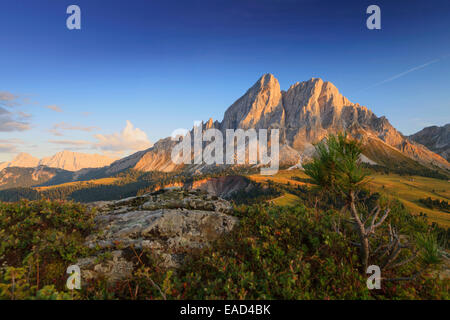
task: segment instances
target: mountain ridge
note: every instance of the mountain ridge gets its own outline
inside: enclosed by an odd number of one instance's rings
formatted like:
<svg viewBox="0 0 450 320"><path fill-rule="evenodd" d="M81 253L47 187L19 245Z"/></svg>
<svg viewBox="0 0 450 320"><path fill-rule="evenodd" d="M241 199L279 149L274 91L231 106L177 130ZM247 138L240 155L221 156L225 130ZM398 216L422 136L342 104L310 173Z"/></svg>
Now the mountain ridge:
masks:
<svg viewBox="0 0 450 320"><path fill-rule="evenodd" d="M313 144L321 140L331 133L335 134L345 131L359 138L366 137L366 141L378 140L377 150L383 147L388 154L393 147L406 157L411 159L426 167L433 169L440 168L448 171L450 167L449 162L420 144L410 140L394 128L385 116L377 117L370 109L357 103L352 103L330 82L315 78L291 85L287 91L282 91L278 81L272 74L265 74L227 109L221 122L210 119L202 125L202 129L216 128L223 132L227 129L280 129L280 162L289 158L291 162L300 161L311 156L314 151ZM107 171L117 171L119 163L122 169L125 162L130 161L130 168L146 171L160 171L169 172L180 168L170 163L170 151L175 143L168 138L158 140L153 147L120 160L108 167ZM370 144L366 144L365 148L370 148Z"/></svg>
<svg viewBox="0 0 450 320"><path fill-rule="evenodd" d="M410 139L425 146L430 150L440 155L448 161L450 160L450 123L443 126L432 126L426 127L416 133L409 136L409 140Z"/></svg>
<svg viewBox="0 0 450 320"><path fill-rule="evenodd" d="M34 157L27 153L19 153L12 161L6 162L0 164L0 170L10 167L35 168L41 166L45 166L51 168L56 168L71 171L76 171L88 168L98 168L106 166L117 160L109 157L98 154L93 154L81 153L65 150L57 153L51 156L40 159Z"/></svg>
<svg viewBox="0 0 450 320"><path fill-rule="evenodd" d="M281 90L278 80L272 74L265 74L226 110L222 121L210 119L202 124L202 130L214 128L224 132L228 129L280 129L280 165L285 165L301 167L301 163L311 157L314 152L314 144L322 140L330 133L335 134L345 131L351 135L362 140L365 149L362 159L366 163L387 166L394 164L397 168L403 166L416 169L443 170L448 174L450 166L446 160L419 143L409 139L394 128L385 116L377 117L370 109L357 103L353 103L339 92L337 88L330 82L317 78L295 83L286 91ZM151 148L140 151L97 168L85 168L73 172L70 181L86 180L112 176L128 169L146 172L151 171L171 172L182 169L194 174L220 169L224 166L208 165L175 165L171 160L171 150L178 143L169 137L158 140Z"/></svg>

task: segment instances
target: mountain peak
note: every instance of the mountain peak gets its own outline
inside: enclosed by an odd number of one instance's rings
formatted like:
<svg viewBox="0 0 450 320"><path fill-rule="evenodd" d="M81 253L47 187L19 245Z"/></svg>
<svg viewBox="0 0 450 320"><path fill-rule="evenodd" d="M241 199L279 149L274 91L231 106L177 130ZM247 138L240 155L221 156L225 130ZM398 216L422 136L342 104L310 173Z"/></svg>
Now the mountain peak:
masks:
<svg viewBox="0 0 450 320"><path fill-rule="evenodd" d="M277 79L272 74L268 73L263 75L245 94L229 107L225 113L221 126L223 129L234 128L241 128L243 129L268 127L272 123L283 121L282 96L279 83Z"/></svg>
<svg viewBox="0 0 450 320"><path fill-rule="evenodd" d="M17 154L15 158L12 161L8 162L4 162L0 164L0 170L1 170L7 167L34 167L38 165L39 159L36 158L27 153L22 152L22 153Z"/></svg>
<svg viewBox="0 0 450 320"><path fill-rule="evenodd" d="M70 171L75 171L86 168L94 168L106 166L117 160L106 156L97 154L89 154L79 153L68 150L64 150L57 153L52 156L41 159L36 158L27 153L19 153L11 162L5 162L0 164L0 170L9 167L28 167L33 168L41 165L49 167L62 169Z"/></svg>
<svg viewBox="0 0 450 320"><path fill-rule="evenodd" d="M23 160L38 159L36 158L35 158L31 155L27 153L23 152L19 153L18 153L14 159L12 160L14 161Z"/></svg>
<svg viewBox="0 0 450 320"><path fill-rule="evenodd" d="M265 74L259 78L256 84L258 84L261 86L259 87L264 87L278 85L279 87L279 83L278 81L273 74L269 73L267 73Z"/></svg>
<svg viewBox="0 0 450 320"><path fill-rule="evenodd" d="M63 151L59 152L52 156L44 158L39 161L39 165L44 165L50 167L59 168L70 171L77 171L81 169L88 168L94 168L106 166L112 163L115 159L102 155L97 154L93 154L79 153L68 150Z"/></svg>

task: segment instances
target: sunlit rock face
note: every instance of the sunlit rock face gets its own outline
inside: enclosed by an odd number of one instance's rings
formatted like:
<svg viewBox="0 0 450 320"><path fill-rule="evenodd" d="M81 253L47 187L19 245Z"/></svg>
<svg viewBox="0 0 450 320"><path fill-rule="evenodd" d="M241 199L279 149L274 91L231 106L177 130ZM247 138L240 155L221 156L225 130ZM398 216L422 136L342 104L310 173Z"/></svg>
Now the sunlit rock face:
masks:
<svg viewBox="0 0 450 320"><path fill-rule="evenodd" d="M39 161L40 160L26 153L19 153L12 161L0 163L0 170L3 170L4 168L11 167L25 167L29 168L38 166Z"/></svg>
<svg viewBox="0 0 450 320"><path fill-rule="evenodd" d="M64 150L66 151L59 152L53 156L44 158L39 161L39 165L43 165L49 167L58 168L70 171L76 171L87 168L96 168L103 167L109 165L117 159L97 154L92 154L80 153Z"/></svg>
<svg viewBox="0 0 450 320"><path fill-rule="evenodd" d="M309 158L314 152L313 144L318 142L331 133L336 134L344 131L366 142L367 154L365 154L367 161L376 162L367 155L376 153L380 156L389 155L385 160L399 158L390 154L399 152L404 156L421 164L430 167L436 166L450 170L450 164L439 155L404 136L394 128L384 116L379 117L366 107L348 100L332 83L316 78L294 84L286 91L282 91L278 80L271 74L265 74L235 102L227 109L221 122L210 119L202 124L201 130L213 128L220 130L225 136L226 129L279 129L280 135L280 165L292 165ZM155 171L172 172L183 168L183 165L175 165L171 159L171 151L176 143L169 138L158 140L153 147L117 161L107 168L107 172L117 172L128 168L132 168L142 171ZM376 150L371 146L376 141ZM205 168L195 167L200 171Z"/></svg>
<svg viewBox="0 0 450 320"><path fill-rule="evenodd" d="M419 144L409 140L394 128L384 116L378 117L366 107L349 101L346 97L342 95L334 85L319 78L313 78L307 81L294 83L287 91L281 91L278 81L273 75L266 74L226 111L221 126L222 130L230 128L279 128L281 132L281 142L304 154L308 154L312 144L319 141L331 133L347 132L361 138L365 136L371 138L365 140L377 139L388 146L393 147L408 157L415 160L424 165L435 165L449 170L450 166L445 159ZM441 140L448 141L448 137ZM440 145L444 144L440 140Z"/></svg>

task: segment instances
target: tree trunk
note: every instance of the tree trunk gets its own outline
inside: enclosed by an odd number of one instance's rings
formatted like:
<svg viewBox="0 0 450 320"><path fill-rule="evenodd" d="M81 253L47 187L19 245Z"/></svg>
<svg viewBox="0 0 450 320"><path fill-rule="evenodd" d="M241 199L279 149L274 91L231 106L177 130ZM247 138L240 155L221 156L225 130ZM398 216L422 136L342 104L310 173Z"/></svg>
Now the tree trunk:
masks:
<svg viewBox="0 0 450 320"><path fill-rule="evenodd" d="M368 266L369 252L369 240L367 236L365 227L361 220L356 208L355 201L355 192L351 190L349 199L350 205L350 209L351 213L357 224L360 238L360 258L363 270L363 272L366 272Z"/></svg>
<svg viewBox="0 0 450 320"><path fill-rule="evenodd" d="M365 273L367 269L368 265L369 255L369 242L368 237L364 236L361 236L361 251L360 256L363 269L364 274Z"/></svg>

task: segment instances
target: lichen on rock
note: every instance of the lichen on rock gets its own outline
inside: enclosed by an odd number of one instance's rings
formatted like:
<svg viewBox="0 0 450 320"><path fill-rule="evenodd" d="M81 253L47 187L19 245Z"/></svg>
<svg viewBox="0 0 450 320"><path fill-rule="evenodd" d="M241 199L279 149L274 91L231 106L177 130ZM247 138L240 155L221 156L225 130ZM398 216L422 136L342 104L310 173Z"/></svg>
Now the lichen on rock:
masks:
<svg viewBox="0 0 450 320"><path fill-rule="evenodd" d="M183 256L191 250L200 249L224 234L230 232L239 220L228 214L232 212L232 207L229 202L200 190L188 190L171 188L162 190L137 197L133 197L115 201L104 201L90 204L97 208L98 214L95 218L96 232L87 237L86 245L93 249L98 249L98 255L103 257L107 253L111 253L109 258L99 261L99 257L93 256L77 261L86 280L103 276L111 283L131 276L136 260L127 258L126 252L133 252L148 249L160 256L164 268L178 268L183 261Z"/></svg>

